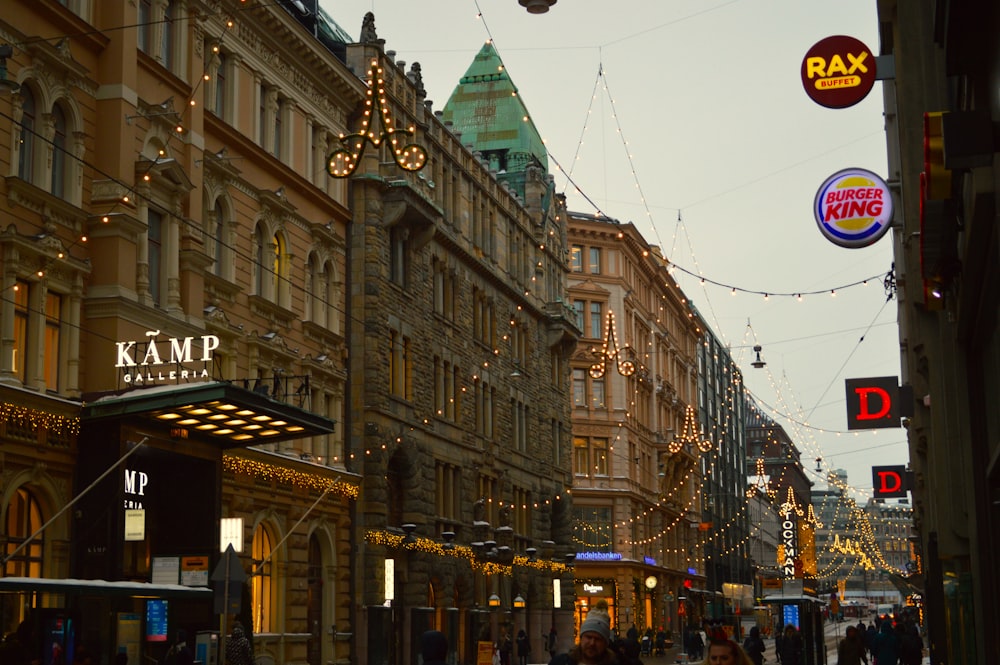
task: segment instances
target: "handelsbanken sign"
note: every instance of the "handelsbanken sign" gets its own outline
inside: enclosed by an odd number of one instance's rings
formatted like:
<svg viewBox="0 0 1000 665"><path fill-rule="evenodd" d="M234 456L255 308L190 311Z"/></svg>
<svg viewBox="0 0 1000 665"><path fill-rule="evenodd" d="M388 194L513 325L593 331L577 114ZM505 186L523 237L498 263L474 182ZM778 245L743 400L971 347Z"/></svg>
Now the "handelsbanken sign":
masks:
<svg viewBox="0 0 1000 665"><path fill-rule="evenodd" d="M845 379L848 430L900 427L900 417L912 415L913 401L911 386L899 386L897 377L873 377L875 378Z"/></svg>

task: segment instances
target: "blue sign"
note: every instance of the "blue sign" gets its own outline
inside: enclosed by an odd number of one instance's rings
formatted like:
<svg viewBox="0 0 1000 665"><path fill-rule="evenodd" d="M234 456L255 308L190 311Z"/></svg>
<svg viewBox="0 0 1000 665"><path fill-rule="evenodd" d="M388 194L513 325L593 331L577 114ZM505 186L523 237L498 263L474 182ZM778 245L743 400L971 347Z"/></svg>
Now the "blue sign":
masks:
<svg viewBox="0 0 1000 665"><path fill-rule="evenodd" d="M595 561L619 561L622 557L621 553L611 552L602 552L591 551L587 552L580 552L576 554L575 559L578 561L584 560Z"/></svg>
<svg viewBox="0 0 1000 665"><path fill-rule="evenodd" d="M161 599L148 599L146 602L146 640L152 642L166 642L168 639L168 601Z"/></svg>
<svg viewBox="0 0 1000 665"><path fill-rule="evenodd" d="M657 560L652 557L646 556L644 556L644 563L647 565L655 566L656 564L657 566L656 561Z"/></svg>
<svg viewBox="0 0 1000 665"><path fill-rule="evenodd" d="M783 621L783 625L786 626L790 624L794 626L797 630L800 629L799 616L799 607L795 604L784 604L782 607Z"/></svg>

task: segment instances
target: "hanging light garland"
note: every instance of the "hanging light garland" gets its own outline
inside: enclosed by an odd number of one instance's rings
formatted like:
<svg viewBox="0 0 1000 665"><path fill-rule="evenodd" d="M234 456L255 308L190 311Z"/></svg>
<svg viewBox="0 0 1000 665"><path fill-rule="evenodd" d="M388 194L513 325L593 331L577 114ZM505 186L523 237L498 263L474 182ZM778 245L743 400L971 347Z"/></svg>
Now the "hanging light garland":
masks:
<svg viewBox="0 0 1000 665"><path fill-rule="evenodd" d="M359 487L355 485L333 478L329 478L316 474L299 471L286 467L227 454L223 454L223 467L224 471L236 474L248 475L258 479L271 481L321 492L328 491L349 499L357 499L359 494Z"/></svg>
<svg viewBox="0 0 1000 665"><path fill-rule="evenodd" d="M668 444L668 449L670 453L675 454L679 453L684 445L689 445L703 452L708 452L713 449L713 445L711 441L699 437L696 423L695 410L692 405L688 405L686 409L685 420L683 425L681 434Z"/></svg>
<svg viewBox="0 0 1000 665"><path fill-rule="evenodd" d="M13 423L20 427L27 428L34 432L41 428L58 435L66 434L74 436L80 433L80 416L64 416L26 407L16 404L4 402L0 404L0 424Z"/></svg>
<svg viewBox="0 0 1000 665"><path fill-rule="evenodd" d="M614 361L619 374L625 377L635 374L636 368L635 362L623 358L625 352L632 348L628 346L619 348L616 338L614 314L609 309L606 321L603 344L601 350L592 349L592 353L598 358L598 362L592 365L589 370L590 376L595 379L600 379L605 375L608 363Z"/></svg>
<svg viewBox="0 0 1000 665"><path fill-rule="evenodd" d="M515 567L530 568L537 571L557 575L564 573L569 569L565 564L553 561L533 559L523 555L514 555L512 564L504 564L493 561L484 561L477 558L471 547L443 543L430 539L412 535L408 541L406 536L382 530L368 530L365 535L365 542L395 550L403 549L438 556L447 556L466 559L471 567L478 572L490 575L497 574L511 576Z"/></svg>
<svg viewBox="0 0 1000 665"><path fill-rule="evenodd" d="M426 165L428 157L426 150L416 143L403 143L407 138L415 135L415 128L404 129L395 127L392 121L387 94L385 88L384 71L377 59L373 59L367 73L369 84L367 91L361 131L339 136L339 140L344 147L337 149L330 154L327 161L327 171L333 178L345 178L354 173L368 144L378 148L387 141L391 144L390 153L396 164L404 170L412 172L421 170ZM378 115L381 119L382 131L377 135L371 128L374 124L374 93L377 89L378 96Z"/></svg>

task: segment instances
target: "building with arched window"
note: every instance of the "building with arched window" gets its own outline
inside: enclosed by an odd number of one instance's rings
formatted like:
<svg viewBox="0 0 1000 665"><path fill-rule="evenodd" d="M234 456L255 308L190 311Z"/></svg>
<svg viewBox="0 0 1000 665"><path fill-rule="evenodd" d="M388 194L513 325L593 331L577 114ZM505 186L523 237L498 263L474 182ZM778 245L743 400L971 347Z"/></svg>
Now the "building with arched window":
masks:
<svg viewBox="0 0 1000 665"><path fill-rule="evenodd" d="M23 622L37 652L42 632L58 629L66 649L97 649L101 663L123 649L131 662L160 659L180 628L191 635L220 629L208 580L221 558L222 526L237 518L243 525L227 531L248 580L234 588L225 629L237 616L252 635L255 654L275 661L325 665L350 659L353 610L348 600L352 541L350 518L361 480L345 466L347 189L324 172L328 147L363 102L366 87L343 62L348 36L325 15L304 27L292 3L274 3L252 13L227 0L211 12L193 0L121 2L98 0L40 3L19 0L4 5L0 41L13 47L5 67L17 89L0 100L0 345L0 631L13 634ZM166 633L153 635L145 597L163 600Z"/></svg>

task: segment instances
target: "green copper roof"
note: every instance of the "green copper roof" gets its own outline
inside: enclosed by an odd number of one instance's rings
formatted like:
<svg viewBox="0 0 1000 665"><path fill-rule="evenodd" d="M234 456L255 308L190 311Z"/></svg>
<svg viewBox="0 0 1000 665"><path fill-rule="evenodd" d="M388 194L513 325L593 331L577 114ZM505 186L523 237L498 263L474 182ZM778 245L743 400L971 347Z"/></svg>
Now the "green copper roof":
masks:
<svg viewBox="0 0 1000 665"><path fill-rule="evenodd" d="M481 49L455 89L442 111L442 120L452 122L454 131L461 132L463 144L472 144L474 150L481 152L499 172L522 174L528 166L537 165L547 172L547 154L544 144L498 54L491 43L487 42Z"/></svg>

